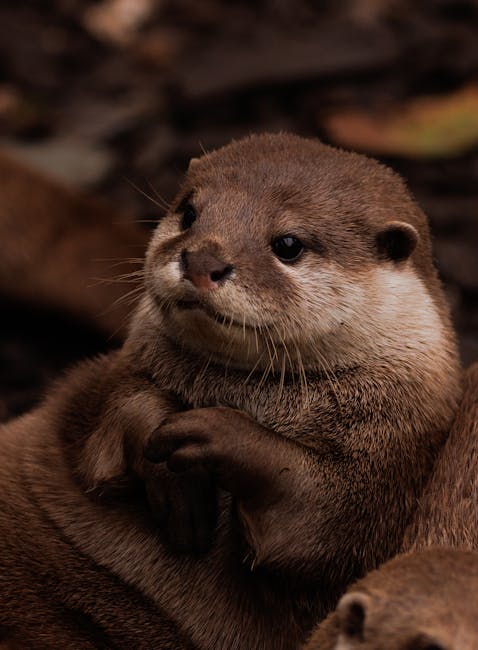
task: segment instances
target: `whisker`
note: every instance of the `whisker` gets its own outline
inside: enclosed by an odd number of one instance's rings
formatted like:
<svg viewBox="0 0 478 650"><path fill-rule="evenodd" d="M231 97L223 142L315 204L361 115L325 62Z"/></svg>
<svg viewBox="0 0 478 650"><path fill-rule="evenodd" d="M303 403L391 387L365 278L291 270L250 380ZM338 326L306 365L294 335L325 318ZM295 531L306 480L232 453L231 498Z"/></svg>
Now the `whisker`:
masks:
<svg viewBox="0 0 478 650"><path fill-rule="evenodd" d="M269 362L266 367L257 386L259 390L269 375L273 368L273 359L271 355L271 351L269 345L267 341L267 337L265 337L262 330L262 326L259 325L258 327L260 335L264 342L266 346L269 359Z"/></svg>
<svg viewBox="0 0 478 650"><path fill-rule="evenodd" d="M250 371L248 375L242 385L246 385L252 376L262 360L264 353L262 353L258 358L256 362Z"/></svg>
<svg viewBox="0 0 478 650"><path fill-rule="evenodd" d="M307 376L304 366L300 350L294 341L294 345L296 353L299 369L299 375L301 383L301 392L303 395L303 390L305 390L305 408L309 408L310 404L309 399L308 385Z"/></svg>
<svg viewBox="0 0 478 650"><path fill-rule="evenodd" d="M285 384L285 374L286 370L285 365L285 355L283 350L285 343L282 338L275 324L273 324L274 330L278 336L280 346L282 347L282 356L280 357L271 332L269 327L266 324L266 327L271 344L274 349L274 354L278 364L280 360L280 375L279 388L277 396L277 402L279 401L282 395Z"/></svg>
<svg viewBox="0 0 478 650"><path fill-rule="evenodd" d="M142 285L138 286L118 298L110 305L104 310L97 315L101 317L105 315L117 308L125 303L127 304L131 304L142 294L144 289Z"/></svg>
<svg viewBox="0 0 478 650"><path fill-rule="evenodd" d="M199 372L196 376L194 380L194 386L195 384L200 382L205 375L208 368L212 359L213 354L211 353L208 357L206 361Z"/></svg>
<svg viewBox="0 0 478 650"><path fill-rule="evenodd" d="M128 220L128 223L139 224L157 224L160 218L159 216L157 219L132 219ZM123 219L122 220L112 222L116 225L120 225L126 223Z"/></svg>
<svg viewBox="0 0 478 650"><path fill-rule="evenodd" d="M154 193L158 200L162 205L164 210L167 211L171 208L171 203L169 203L161 196L157 190L149 180L148 184Z"/></svg>
<svg viewBox="0 0 478 650"><path fill-rule="evenodd" d="M126 177L124 177L124 179L132 187L144 197L150 201L162 210L166 209L165 208L159 201L153 198L153 197L143 190L132 181Z"/></svg>
<svg viewBox="0 0 478 650"><path fill-rule="evenodd" d="M314 352L318 357L321 363L328 382L334 394L338 408L342 413L342 405L337 391L334 382L331 378L329 372L331 373L336 383L338 383L338 379L326 358L316 345L313 345Z"/></svg>
<svg viewBox="0 0 478 650"><path fill-rule="evenodd" d="M112 278L108 278L94 277L90 278L92 284L86 285L90 288L100 285L125 284L137 284L138 280L144 277L143 271L138 271L127 274L124 274L116 276Z"/></svg>
<svg viewBox="0 0 478 650"><path fill-rule="evenodd" d="M286 358L284 352L282 355L281 370L279 386L279 391L278 398L280 399L282 395L284 389L285 383L286 360Z"/></svg>
<svg viewBox="0 0 478 650"><path fill-rule="evenodd" d="M286 341L285 330L283 333L283 339L284 347L286 354L291 370L293 384L294 388L295 388L297 384L296 379L297 374L294 363L287 344ZM300 372L299 374L299 379L300 377Z"/></svg>
<svg viewBox="0 0 478 650"><path fill-rule="evenodd" d="M273 359L272 352L271 354L271 349L268 342L268 337L263 335L265 334L264 333L261 325L259 325L259 331L262 338L266 346L268 354L269 359L269 363L272 370Z"/></svg>
<svg viewBox="0 0 478 650"><path fill-rule="evenodd" d="M288 357L292 375L293 385L295 385L295 381L293 369L292 364L285 339L278 327L274 322L273 327L281 346L282 352L279 388L279 399L282 394L285 385L286 367L286 357Z"/></svg>
<svg viewBox="0 0 478 650"><path fill-rule="evenodd" d="M114 262L116 263L110 264L105 268L108 270L113 269L119 266L130 265L139 265L144 266L144 257L140 258L95 258L90 261L102 264L108 262Z"/></svg>
<svg viewBox="0 0 478 650"><path fill-rule="evenodd" d="M118 326L110 335L107 340L109 342L116 338L117 334L122 330L126 322L127 321L131 318L131 314L127 314L121 319L121 323Z"/></svg>

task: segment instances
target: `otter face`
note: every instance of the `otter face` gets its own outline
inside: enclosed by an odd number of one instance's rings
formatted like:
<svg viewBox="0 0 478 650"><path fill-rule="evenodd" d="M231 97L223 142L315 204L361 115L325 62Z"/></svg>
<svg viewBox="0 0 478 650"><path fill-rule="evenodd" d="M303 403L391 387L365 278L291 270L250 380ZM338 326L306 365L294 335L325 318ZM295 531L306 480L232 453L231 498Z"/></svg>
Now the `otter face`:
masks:
<svg viewBox="0 0 478 650"><path fill-rule="evenodd" d="M436 547L407 555L398 556L385 564L379 569L370 573L349 590L340 600L335 612L319 626L317 634L307 646L307 650L318 650L323 647L339 650L475 650L478 646L478 553L456 549Z"/></svg>
<svg viewBox="0 0 478 650"><path fill-rule="evenodd" d="M393 598L390 599L391 608L384 603L374 601L372 597L359 592L345 594L341 600L338 607L340 634L334 650L459 650L468 650L468 646L459 646L451 639L448 631L439 629L429 630L424 620L421 624L410 612L405 612L410 616L403 616L404 612L398 606L393 612Z"/></svg>
<svg viewBox="0 0 478 650"><path fill-rule="evenodd" d="M371 340L379 350L382 339L396 318L412 318L416 326L416 309L430 313L431 300L410 259L419 239L420 228L426 238L426 224L399 181L390 171L360 156L337 151L318 142L285 135L251 137L209 154L190 165L186 180L170 211L158 226L146 258L146 286L153 305L161 312L163 332L185 346L222 362L246 368L269 367L273 370L319 368L355 363L370 353ZM428 251L422 246L422 254L431 268ZM438 329L435 319L429 329Z"/></svg>

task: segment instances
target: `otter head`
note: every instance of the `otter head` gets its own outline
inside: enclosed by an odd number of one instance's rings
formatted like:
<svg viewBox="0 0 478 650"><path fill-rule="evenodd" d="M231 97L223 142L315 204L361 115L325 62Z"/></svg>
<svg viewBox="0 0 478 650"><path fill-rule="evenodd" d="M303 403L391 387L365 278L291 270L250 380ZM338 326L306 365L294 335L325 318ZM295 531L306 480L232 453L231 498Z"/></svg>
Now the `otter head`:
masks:
<svg viewBox="0 0 478 650"><path fill-rule="evenodd" d="M335 650L454 650L455 646L450 644L449 635L444 631L429 629L425 622L420 625L414 617L404 617L402 608L391 598L389 603L384 602L383 596L378 598L359 592L351 592L342 597L337 609L337 614L339 618L339 635Z"/></svg>
<svg viewBox="0 0 478 650"><path fill-rule="evenodd" d="M335 612L321 624L307 646L307 650L318 650L322 648L332 648L336 650L474 650L478 643L478 620L476 616L478 577L478 557L476 553L447 548L433 548L421 552L397 557L369 574L355 585L341 598Z"/></svg>
<svg viewBox="0 0 478 650"><path fill-rule="evenodd" d="M181 190L155 232L146 260L146 284L151 306L161 317L161 331L191 351L237 367L282 369L298 365L305 369L353 365L374 353L388 355L395 342L398 354L403 355L402 339L407 327L439 329L428 285L434 282L426 221L395 174L379 164L356 154L342 152L316 141L284 134L249 137L192 161ZM400 341L394 341L397 318L401 321Z"/></svg>

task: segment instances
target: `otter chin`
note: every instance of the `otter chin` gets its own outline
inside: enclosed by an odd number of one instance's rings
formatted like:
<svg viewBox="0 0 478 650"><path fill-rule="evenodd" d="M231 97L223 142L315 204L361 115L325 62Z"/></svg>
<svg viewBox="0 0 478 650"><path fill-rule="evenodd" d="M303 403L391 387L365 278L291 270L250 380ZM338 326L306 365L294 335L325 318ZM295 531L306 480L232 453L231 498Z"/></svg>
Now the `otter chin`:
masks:
<svg viewBox="0 0 478 650"><path fill-rule="evenodd" d="M217 362L239 368L265 367L266 363L264 350L260 348L256 329L244 321L239 322L217 310L202 299L181 299L162 310L161 317L163 326L165 330L177 344L188 347L192 353ZM270 357L266 359L270 364Z"/></svg>

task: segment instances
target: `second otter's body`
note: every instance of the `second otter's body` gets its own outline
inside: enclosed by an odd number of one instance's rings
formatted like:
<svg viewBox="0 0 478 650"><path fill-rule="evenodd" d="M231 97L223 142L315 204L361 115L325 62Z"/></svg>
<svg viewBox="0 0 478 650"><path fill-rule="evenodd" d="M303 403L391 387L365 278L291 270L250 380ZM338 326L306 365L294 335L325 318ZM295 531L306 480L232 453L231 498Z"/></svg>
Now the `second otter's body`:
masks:
<svg viewBox="0 0 478 650"><path fill-rule="evenodd" d="M354 585L341 600L337 609L322 625L306 646L306 650L476 650L478 639L478 622L476 614L478 606L478 553L448 548L434 548L408 555L398 556Z"/></svg>
<svg viewBox="0 0 478 650"><path fill-rule="evenodd" d="M59 539L111 578L135 590L169 627L201 648L296 649L314 624L329 610L347 583L396 553L434 458L446 436L460 395L459 366L447 309L432 263L426 220L395 175L371 161L293 136L258 136L227 146L192 165L174 206L156 230L145 264L145 293L122 351L76 369L37 412L3 430L0 443L10 448L1 484L10 486L8 505L19 499L35 505L0 509L0 529L9 531L9 550L0 552L0 573L8 575L0 594L43 591L51 560L45 555L37 580L4 571L14 561L25 567L33 551L23 543L28 527L46 543ZM210 530L202 530L211 497L210 480L219 488L219 519L212 548L201 555L178 556L167 550L140 493L145 483L152 507L166 531L173 525L180 545L208 548ZM31 625L25 611L2 609L0 622L16 640ZM121 613L112 598L110 618L104 602L87 614L99 629L117 629ZM155 636L148 638L137 618L138 639L146 646ZM165 502L164 495L180 495L177 509ZM134 626L135 608L123 615ZM73 598L66 585L58 599ZM46 526L37 522L41 511Z"/></svg>

